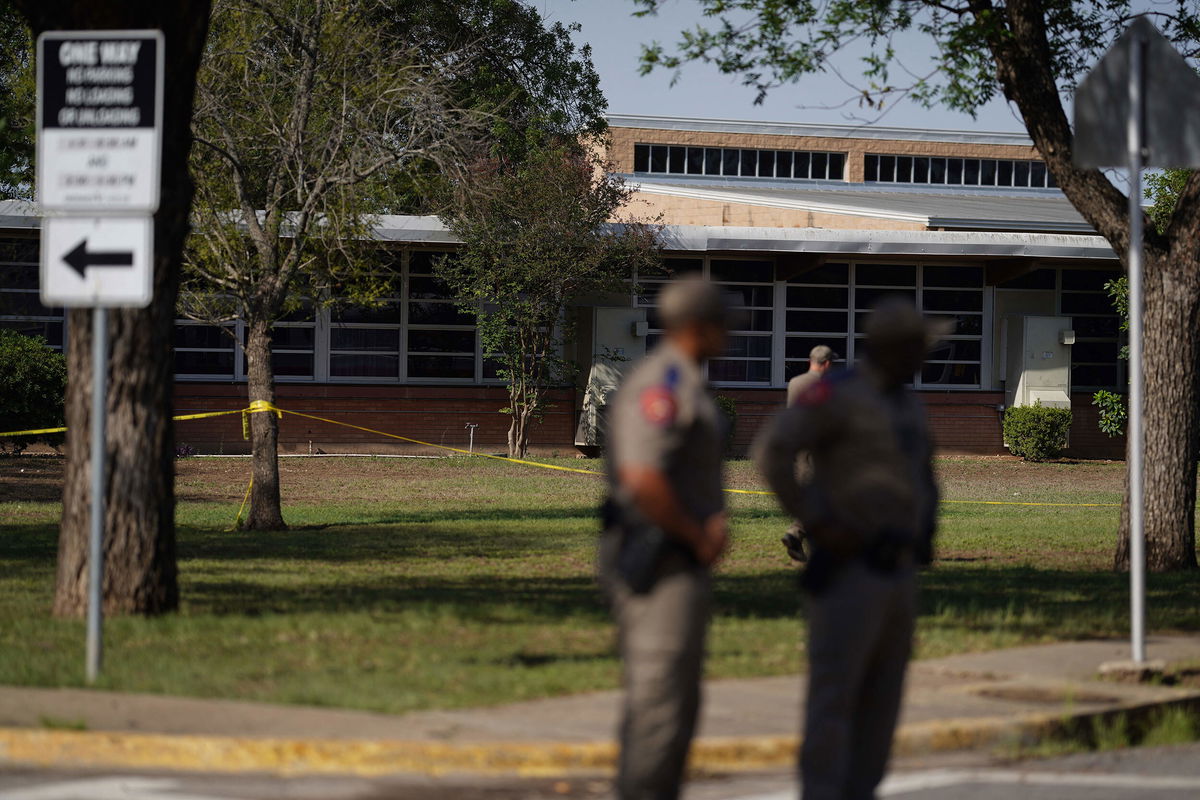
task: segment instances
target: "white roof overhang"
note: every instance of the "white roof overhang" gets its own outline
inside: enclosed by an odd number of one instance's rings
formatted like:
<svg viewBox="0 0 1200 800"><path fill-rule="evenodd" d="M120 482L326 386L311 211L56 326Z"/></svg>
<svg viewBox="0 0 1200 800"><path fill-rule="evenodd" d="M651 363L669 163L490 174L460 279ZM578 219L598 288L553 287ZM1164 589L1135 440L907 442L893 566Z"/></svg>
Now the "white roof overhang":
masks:
<svg viewBox="0 0 1200 800"><path fill-rule="evenodd" d="M744 252L895 256L950 256L969 257L1117 260L1116 255L1106 240L1096 235L1026 232L851 230L840 229L711 226L672 226L663 226L662 237L665 250L681 252ZM381 215L377 218L374 232L377 239L388 242L445 246L459 243L440 219L434 216ZM0 229L27 230L40 228L40 217L33 203L0 202Z"/></svg>

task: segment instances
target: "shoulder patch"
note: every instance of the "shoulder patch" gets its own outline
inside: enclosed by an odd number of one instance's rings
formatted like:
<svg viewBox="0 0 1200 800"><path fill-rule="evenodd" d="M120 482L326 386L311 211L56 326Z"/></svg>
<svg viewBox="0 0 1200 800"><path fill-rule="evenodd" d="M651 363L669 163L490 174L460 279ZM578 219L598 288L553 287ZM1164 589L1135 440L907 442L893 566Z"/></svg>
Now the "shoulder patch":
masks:
<svg viewBox="0 0 1200 800"><path fill-rule="evenodd" d="M675 420L678 409L674 394L668 387L659 385L644 389L639 398L640 407L643 418L655 425L665 426L670 424Z"/></svg>

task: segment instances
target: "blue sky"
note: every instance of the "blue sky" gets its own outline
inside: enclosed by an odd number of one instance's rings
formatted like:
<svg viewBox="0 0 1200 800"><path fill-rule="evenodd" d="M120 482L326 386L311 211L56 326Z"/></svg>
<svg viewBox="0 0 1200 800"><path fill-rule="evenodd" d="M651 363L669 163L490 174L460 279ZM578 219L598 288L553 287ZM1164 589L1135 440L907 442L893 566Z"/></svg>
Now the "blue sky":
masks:
<svg viewBox="0 0 1200 800"><path fill-rule="evenodd" d="M739 84L737 77L721 75L715 68L698 62L685 65L675 85L671 86L671 72L659 70L644 78L638 74L638 55L642 44L657 40L669 45L677 40L679 31L703 21L692 0L672 0L655 17L633 18L634 4L629 0L527 0L550 20L582 25L575 40L592 44L594 61L612 113L837 124L869 124L880 115L845 103L855 92L832 74L810 76L799 83L775 90L760 106L753 105L754 91ZM926 109L914 103L901 101L887 111L875 124L898 127L1023 132L1023 125L1004 101L995 101L981 109L977 119L941 108ZM908 66L916 72L927 66L931 45L926 38L916 34L900 45ZM856 53L840 64L848 77L854 74Z"/></svg>

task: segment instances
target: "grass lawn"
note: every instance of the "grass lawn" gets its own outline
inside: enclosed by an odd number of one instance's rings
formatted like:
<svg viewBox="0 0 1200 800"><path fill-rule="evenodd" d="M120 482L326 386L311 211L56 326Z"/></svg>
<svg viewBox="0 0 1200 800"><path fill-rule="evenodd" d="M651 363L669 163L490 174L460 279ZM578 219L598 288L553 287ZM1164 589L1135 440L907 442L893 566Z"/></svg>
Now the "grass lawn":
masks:
<svg viewBox="0 0 1200 800"><path fill-rule="evenodd" d="M122 618L106 621L106 662L101 688L362 708L389 712L480 705L616 686L618 675L611 625L592 582L595 517L603 480L479 459L283 459L284 514L294 529L281 533L226 532L241 500L250 465L243 459L192 459L179 461L178 549L182 613L159 619ZM938 563L924 576L918 654L924 657L1051 640L1127 634L1127 578L1110 570L1118 509L948 504L943 507ZM84 625L51 617L61 461L51 457L0 458L0 684L81 685ZM722 678L799 672L804 638L794 575L777 540L787 524L770 497L733 495L733 549L720 572L707 673ZM941 459L938 465L947 500L1118 503L1123 464L1029 464L1007 459ZM1150 575L1147 626L1154 631L1200 631L1195 575ZM727 467L733 488L758 488L757 476L745 461ZM561 464L599 469L597 462L563 460Z"/></svg>

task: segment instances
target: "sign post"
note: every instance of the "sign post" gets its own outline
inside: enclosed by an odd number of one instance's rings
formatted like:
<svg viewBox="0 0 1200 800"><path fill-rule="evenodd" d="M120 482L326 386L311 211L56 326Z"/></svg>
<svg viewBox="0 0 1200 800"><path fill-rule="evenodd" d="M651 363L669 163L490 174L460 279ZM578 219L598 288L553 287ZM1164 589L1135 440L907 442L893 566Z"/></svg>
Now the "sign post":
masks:
<svg viewBox="0 0 1200 800"><path fill-rule="evenodd" d="M108 308L149 306L153 294L153 215L159 204L164 46L161 30L99 31L45 31L37 40L37 194L43 215L41 245L41 299L44 305L93 308L90 523L88 554L87 630L85 671L88 684L96 681L102 665L103 537L106 485L106 407L108 368Z"/></svg>
<svg viewBox="0 0 1200 800"><path fill-rule="evenodd" d="M1200 77L1145 16L1137 18L1078 86L1075 99L1075 164L1085 167L1126 167L1129 171L1129 250L1127 254L1129 330L1128 480L1129 484L1131 660L1136 664L1145 663L1145 554L1143 456L1144 452L1143 307L1143 249L1142 168L1147 167L1200 167Z"/></svg>

